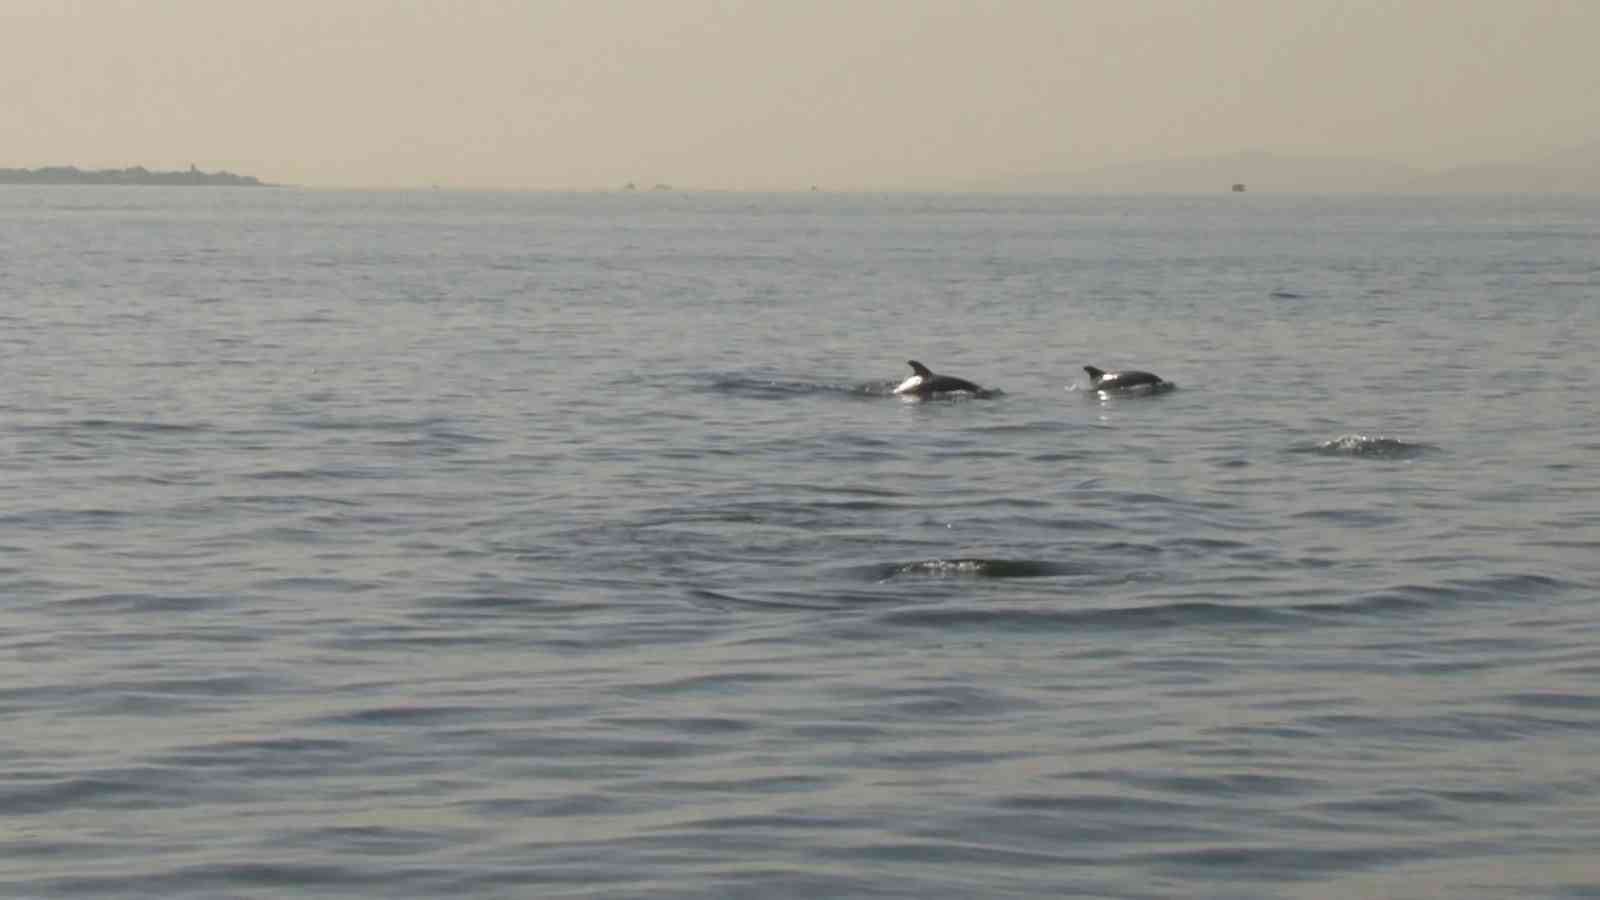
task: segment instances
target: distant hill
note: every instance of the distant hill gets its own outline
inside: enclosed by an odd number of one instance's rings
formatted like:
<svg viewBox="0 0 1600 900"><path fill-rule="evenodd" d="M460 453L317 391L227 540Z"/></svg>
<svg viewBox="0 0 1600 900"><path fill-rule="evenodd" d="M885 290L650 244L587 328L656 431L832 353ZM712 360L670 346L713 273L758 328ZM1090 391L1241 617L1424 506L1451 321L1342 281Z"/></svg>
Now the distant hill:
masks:
<svg viewBox="0 0 1600 900"><path fill-rule="evenodd" d="M1600 193L1600 142L1565 149L1523 162L1507 162L1459 167L1417 177L1399 186L1403 191L1437 193Z"/></svg>
<svg viewBox="0 0 1600 900"><path fill-rule="evenodd" d="M1568 149L1525 162L1510 162L1460 167L1433 173L1403 164L1363 158L1283 156L1264 152L1245 152L1218 156L1131 163L1078 171L999 178L970 185L971 190L1003 192L1135 194L1148 193L1207 194L1228 192L1233 184L1243 184L1248 192L1325 194L1339 193L1600 193L1600 143Z"/></svg>
<svg viewBox="0 0 1600 900"><path fill-rule="evenodd" d="M1227 193L1234 184L1243 184L1249 192L1340 193L1382 190L1424 174L1408 166L1376 160L1353 158L1286 157L1262 152L1243 152L1219 156L1130 163L1079 171L998 179L978 189L1003 191L1090 193Z"/></svg>
<svg viewBox="0 0 1600 900"><path fill-rule="evenodd" d="M1554 193L1600 193L1600 170L1560 169L1504 163L1462 167L1419 177L1398 186L1400 191L1416 193L1515 193L1549 194Z"/></svg>
<svg viewBox="0 0 1600 900"><path fill-rule="evenodd" d="M224 171L210 173L201 171L192 166L186 171L153 171L140 167L120 169L82 170L71 166L55 166L35 169L12 169L0 168L0 184L61 185L181 185L270 187L253 176L243 176Z"/></svg>

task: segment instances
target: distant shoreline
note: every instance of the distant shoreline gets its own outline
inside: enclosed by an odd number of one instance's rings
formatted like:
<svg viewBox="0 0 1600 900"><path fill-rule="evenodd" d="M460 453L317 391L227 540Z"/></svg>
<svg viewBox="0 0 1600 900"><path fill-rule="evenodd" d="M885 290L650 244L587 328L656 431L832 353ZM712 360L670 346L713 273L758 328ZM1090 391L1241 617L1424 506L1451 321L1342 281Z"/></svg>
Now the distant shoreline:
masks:
<svg viewBox="0 0 1600 900"><path fill-rule="evenodd" d="M71 166L52 166L34 169L18 169L0 168L0 184L53 185L135 185L275 187L252 176L246 176L224 171L204 172L192 166L186 171L153 171L140 167L116 169L84 170Z"/></svg>

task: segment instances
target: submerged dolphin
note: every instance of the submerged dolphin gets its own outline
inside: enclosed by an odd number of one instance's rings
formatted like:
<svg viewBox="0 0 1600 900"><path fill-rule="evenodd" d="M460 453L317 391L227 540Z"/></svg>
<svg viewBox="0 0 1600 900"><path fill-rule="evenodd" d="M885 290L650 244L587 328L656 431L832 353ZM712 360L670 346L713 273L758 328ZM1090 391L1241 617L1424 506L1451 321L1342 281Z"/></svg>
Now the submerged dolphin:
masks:
<svg viewBox="0 0 1600 900"><path fill-rule="evenodd" d="M894 389L893 394L923 397L936 393L965 392L980 396L987 396L990 392L969 381L957 377L935 374L922 364L912 359L908 363L915 373Z"/></svg>
<svg viewBox="0 0 1600 900"><path fill-rule="evenodd" d="M1131 370L1108 372L1093 366L1083 366L1090 379L1090 388L1100 391L1109 391L1143 387L1153 391L1170 389L1173 384L1150 372Z"/></svg>

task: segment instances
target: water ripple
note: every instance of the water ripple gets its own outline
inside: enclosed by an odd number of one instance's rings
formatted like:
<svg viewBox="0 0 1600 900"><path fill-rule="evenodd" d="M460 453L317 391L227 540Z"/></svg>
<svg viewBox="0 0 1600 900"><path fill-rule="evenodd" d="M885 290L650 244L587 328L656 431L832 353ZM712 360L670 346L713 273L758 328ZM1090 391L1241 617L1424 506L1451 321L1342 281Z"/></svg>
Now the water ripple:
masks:
<svg viewBox="0 0 1600 900"><path fill-rule="evenodd" d="M1600 496L1592 479L1600 435L1594 243L1600 208L1586 198L1094 198L616 191L581 194L134 190L0 190L0 344L0 759L0 895L8 897L651 897L1576 897L1592 893L1600 698ZM995 402L900 403L887 377L910 355L957 360L1008 391ZM1101 350L1205 379L1157 400L1061 389Z"/></svg>

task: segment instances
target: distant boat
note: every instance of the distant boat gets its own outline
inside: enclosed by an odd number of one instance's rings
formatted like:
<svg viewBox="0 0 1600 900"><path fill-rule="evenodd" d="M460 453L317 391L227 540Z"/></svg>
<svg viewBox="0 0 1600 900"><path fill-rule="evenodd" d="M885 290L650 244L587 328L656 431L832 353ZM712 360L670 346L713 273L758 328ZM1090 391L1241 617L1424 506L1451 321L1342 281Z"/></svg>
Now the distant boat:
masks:
<svg viewBox="0 0 1600 900"><path fill-rule="evenodd" d="M1242 193L1246 191L1246 185L1243 183L1234 183L1231 188L1231 191L1237 193Z"/></svg>

